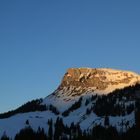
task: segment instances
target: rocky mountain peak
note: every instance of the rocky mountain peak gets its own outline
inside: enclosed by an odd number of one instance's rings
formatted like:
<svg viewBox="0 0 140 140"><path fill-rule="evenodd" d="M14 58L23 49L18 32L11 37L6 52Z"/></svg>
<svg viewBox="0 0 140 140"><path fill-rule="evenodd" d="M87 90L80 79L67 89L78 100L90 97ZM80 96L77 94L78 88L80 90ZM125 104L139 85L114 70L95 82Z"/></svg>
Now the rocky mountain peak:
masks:
<svg viewBox="0 0 140 140"><path fill-rule="evenodd" d="M66 92L66 91L71 92L71 95L75 96L73 95L81 94L84 92L97 92L102 93L104 94L109 93L116 89L120 89L128 86L133 85L139 82L140 80L140 76L137 74L133 72L127 71L117 70L105 68L97 68L99 69L93 68L71 68L69 69L68 69L63 78L58 90L64 90L65 88L65 94Z"/></svg>

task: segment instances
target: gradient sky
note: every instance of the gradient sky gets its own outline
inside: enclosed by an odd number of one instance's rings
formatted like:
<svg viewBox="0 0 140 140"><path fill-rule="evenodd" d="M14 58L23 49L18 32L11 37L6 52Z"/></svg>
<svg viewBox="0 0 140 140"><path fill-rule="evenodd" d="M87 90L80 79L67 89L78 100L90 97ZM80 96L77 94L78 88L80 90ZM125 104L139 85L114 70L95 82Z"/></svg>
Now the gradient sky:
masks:
<svg viewBox="0 0 140 140"><path fill-rule="evenodd" d="M9 109L13 109L22 104L30 100L47 96L55 90L59 84L67 68L74 67L106 67L119 69L130 70L140 73L140 2L135 0L131 1L126 0L105 0L93 1L85 0L40 0L0 0L0 112L8 111Z"/></svg>

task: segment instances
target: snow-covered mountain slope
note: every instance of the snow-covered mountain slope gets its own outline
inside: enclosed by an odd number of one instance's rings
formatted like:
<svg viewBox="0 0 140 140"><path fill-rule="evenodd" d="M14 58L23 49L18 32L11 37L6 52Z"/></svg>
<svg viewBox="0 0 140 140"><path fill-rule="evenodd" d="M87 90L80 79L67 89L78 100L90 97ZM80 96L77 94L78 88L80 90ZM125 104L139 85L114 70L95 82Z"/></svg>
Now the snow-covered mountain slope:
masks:
<svg viewBox="0 0 140 140"><path fill-rule="evenodd" d="M65 125L70 126L74 121L74 124L79 124L82 130L86 130L88 133L94 126L101 125L107 127L106 125L115 126L119 133L121 131L126 131L130 128L135 124L135 118L136 98L140 99L140 76L133 72L101 68L102 69L80 68L72 68L67 70L66 74L65 74L59 87L53 93L42 100L41 99L37 106L39 109L39 105L46 105L46 110L44 110L44 106L42 111L34 111L23 113L19 113L8 118L0 119L0 137L5 133L13 139L15 135L21 128L27 127L26 120L29 120L30 125L35 131L39 127L44 128L46 133L48 132L48 125L47 123L49 119L52 119L54 123L58 117L62 118ZM105 124L105 117L108 117L109 124Z"/></svg>
<svg viewBox="0 0 140 140"><path fill-rule="evenodd" d="M39 112L32 112L20 114L15 115L9 118L4 119L0 120L0 137L4 134L5 134L11 138L14 139L15 135L22 129L29 126L33 128L36 132L38 128L39 127L44 128L45 132L48 133L48 120L52 119L54 123L56 121L57 117L62 117L65 125L70 126L74 121L74 124L80 124L80 126L83 131L86 130L87 132L91 130L94 126L100 125L105 126L104 124L105 120L105 117L96 115L95 113L92 113L88 115L86 115L86 109L84 105L82 105L82 107L78 109L73 112L67 117L63 117L62 115L58 115L58 116L53 113L49 111ZM124 116L108 116L110 123L110 125L116 127L119 133L121 131L122 127L124 127L123 131L125 132L128 128L131 128L135 123L135 116L134 112ZM129 125L127 129L126 127L125 126L129 121ZM27 119L29 121L29 125L26 124ZM123 125L122 123L123 120Z"/></svg>

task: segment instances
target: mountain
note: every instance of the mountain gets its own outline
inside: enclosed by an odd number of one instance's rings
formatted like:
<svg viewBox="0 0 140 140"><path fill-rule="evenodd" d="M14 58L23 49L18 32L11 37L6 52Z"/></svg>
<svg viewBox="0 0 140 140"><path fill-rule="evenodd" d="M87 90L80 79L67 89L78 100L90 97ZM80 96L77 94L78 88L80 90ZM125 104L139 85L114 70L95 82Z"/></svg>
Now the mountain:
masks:
<svg viewBox="0 0 140 140"><path fill-rule="evenodd" d="M60 85L56 91L48 97L46 97L44 103L48 103L50 102L55 105L60 109L58 110L63 110L77 100L82 96L90 96L95 94L100 95L106 95L117 89L122 89L129 86L136 85L136 83L140 83L140 76L137 74L133 72L117 70L109 69L100 69L82 68L70 68L72 69L68 69L62 80L61 84Z"/></svg>
<svg viewBox="0 0 140 140"><path fill-rule="evenodd" d="M71 126L76 126L75 129L81 130L81 134L82 133L90 135L91 131L104 130L100 128L94 129L98 126L107 129L111 127L115 128L118 134L129 132L135 126L137 126L137 119L139 114L140 84L140 76L134 72L118 70L103 68L96 69L88 68L69 68L63 78L59 87L51 94L44 99L34 100L23 105L15 110L0 114L0 136L6 135L13 139L18 132L22 129L26 128L30 126L35 131L42 127L46 134L49 135L50 129L50 124L52 124L52 135L55 139L56 125L58 121L58 125L63 124L63 128L61 131L61 138L65 136L65 139L70 137L69 131L67 132L66 130L75 128ZM76 139L76 135L73 131L74 138Z"/></svg>

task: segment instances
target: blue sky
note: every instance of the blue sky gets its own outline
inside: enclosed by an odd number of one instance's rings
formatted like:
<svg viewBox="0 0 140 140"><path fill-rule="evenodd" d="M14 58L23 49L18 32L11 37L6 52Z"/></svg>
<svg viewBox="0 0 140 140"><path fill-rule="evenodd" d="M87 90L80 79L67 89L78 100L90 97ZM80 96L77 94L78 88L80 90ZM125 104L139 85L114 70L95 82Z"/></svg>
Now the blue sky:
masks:
<svg viewBox="0 0 140 140"><path fill-rule="evenodd" d="M67 68L74 67L106 67L120 69L131 70L140 73L140 64L139 60L140 46L140 2L136 1L128 1L123 0L113 1L112 0L108 1L101 0L97 1L81 0L44 0L40 1L34 0L1 0L0 3L0 112L8 111L9 109L13 109L27 101L46 96L54 91L59 84Z"/></svg>

